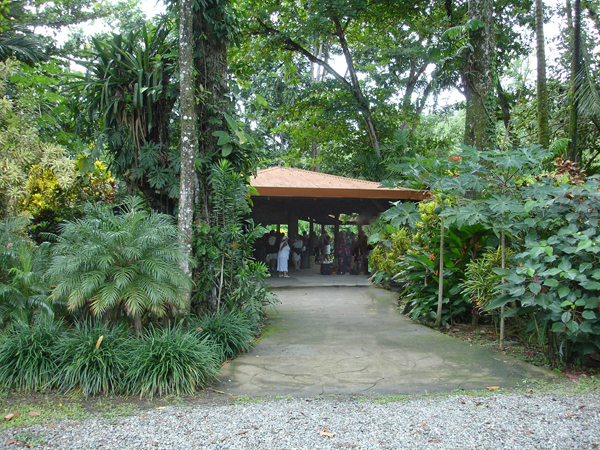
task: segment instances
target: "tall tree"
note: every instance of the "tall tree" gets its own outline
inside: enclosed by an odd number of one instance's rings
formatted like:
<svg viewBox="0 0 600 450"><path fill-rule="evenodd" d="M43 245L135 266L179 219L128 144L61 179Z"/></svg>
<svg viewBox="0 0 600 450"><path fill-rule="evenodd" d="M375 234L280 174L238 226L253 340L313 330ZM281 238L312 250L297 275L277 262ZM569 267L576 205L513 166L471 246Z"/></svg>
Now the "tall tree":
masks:
<svg viewBox="0 0 600 450"><path fill-rule="evenodd" d="M269 128L280 132L275 141L291 148L284 158L294 164L310 168L316 155L315 149L319 149L319 162L323 170L370 178L383 178L383 169L389 156L396 153L388 143L394 139L394 134L399 128L414 129L428 97L439 85L431 73L434 57L431 47L444 28L444 11L439 4L419 0L411 3L396 0L342 1L312 1L306 4L288 1L263 0L250 3L246 10L255 20L248 31L252 39L245 47L251 50L242 54L245 66L253 56L255 70L249 75L252 83L276 110L269 118L277 124ZM265 86L263 72L255 67L264 67L280 73L280 81ZM289 80L290 88L275 100L267 89L279 86ZM312 77L315 66L320 68L319 76ZM296 69L293 73L289 68L293 63ZM278 61L273 70L271 60ZM271 102L283 97L281 103Z"/></svg>
<svg viewBox="0 0 600 450"><path fill-rule="evenodd" d="M579 74L581 70L581 0L575 0L573 10L573 25L572 30L573 36L572 45L571 90L570 127L571 149L570 159L574 162L581 162L581 152L578 146L578 114L579 102L577 97L577 93L579 85Z"/></svg>
<svg viewBox="0 0 600 450"><path fill-rule="evenodd" d="M489 149L494 147L496 143L496 106L495 91L497 75L495 65L496 66L493 0L471 0L469 4L469 16L473 24L469 32L472 49L464 60L461 74L464 92L466 97L466 117L464 141L466 145L473 145L480 149Z"/></svg>
<svg viewBox="0 0 600 450"><path fill-rule="evenodd" d="M510 126L514 100L500 85L499 80L504 73L511 70L515 60L530 54L528 36L518 30L534 25L534 15L531 0L506 0L499 2L447 0L444 3L448 28L442 36L441 43L446 42L449 46L442 46L443 56L437 66L441 78L447 78L466 98L468 115L465 130L466 142L474 144L474 118L478 120L479 137L484 137L485 122L488 121L489 139L494 134L496 109L491 93L487 95L488 110L484 110L481 104L485 105L486 99L480 96L473 82L487 79L485 90L489 89L491 79L501 107L502 117L512 142L516 144L516 137ZM474 112L475 101L480 103L479 113Z"/></svg>
<svg viewBox="0 0 600 450"><path fill-rule="evenodd" d="M332 12L330 17L332 29L332 33L337 39L343 54L350 80L343 75L339 73L326 61L318 57L300 43L287 36L287 32L282 30L277 29L270 25L265 21L260 21L263 33L271 35L281 42L283 47L289 50L297 52L305 57L312 63L320 66L351 94L363 120L371 145L371 147L381 160L380 146L381 147L379 135L374 121L370 103L365 96L357 74L353 59L351 55L346 36L346 30L352 19L347 17L343 26L342 25L341 19L336 12Z"/></svg>
<svg viewBox="0 0 600 450"><path fill-rule="evenodd" d="M198 129L198 156L206 163L214 157L218 148L218 137L215 132L227 129L224 113L228 110L230 103L227 96L229 92L227 78L228 65L227 61L228 47L232 40L235 29L234 17L229 0L193 0L193 25L195 44L194 65L196 72L196 85ZM206 164L200 170L205 171L200 178L202 200L198 218L208 223L211 214L208 210L208 197L209 190L206 180L208 168Z"/></svg>
<svg viewBox="0 0 600 450"><path fill-rule="evenodd" d="M543 0L536 0L536 12L535 17L537 69L537 110L538 132L538 142L543 148L548 148L550 143L549 119L548 98L546 71L545 43L544 38L544 7Z"/></svg>
<svg viewBox="0 0 600 450"><path fill-rule="evenodd" d="M197 115L195 97L195 81L193 23L192 6L193 0L179 0L179 56L180 96L179 103L180 109L181 131L180 150L181 156L179 202L177 222L182 246L189 259L182 261L184 272L191 277L191 269L189 261L193 253L192 246L194 212L198 194L198 181L195 163L198 151L197 120ZM185 305L191 304L191 291L185 291Z"/></svg>
<svg viewBox="0 0 600 450"><path fill-rule="evenodd" d="M208 175L211 163L216 159L219 139L217 133L226 131L225 111L229 106L227 78L227 49L233 38L235 30L235 23L229 0L172 0L170 4L170 11L176 11L179 22L180 104L181 136L180 197L178 215L178 225L181 235L181 243L187 254L193 256L197 251L192 240L194 230L211 226L212 216L209 206L210 190ZM216 292L214 278L214 268L208 258L202 258L199 262L195 277L207 280L209 285L197 285L200 296L205 297L204 289L209 291L209 303L216 303ZM191 301L191 293L187 291L185 295L188 306ZM227 156L232 152L222 149L221 156ZM192 273L189 265L185 267L186 273Z"/></svg>

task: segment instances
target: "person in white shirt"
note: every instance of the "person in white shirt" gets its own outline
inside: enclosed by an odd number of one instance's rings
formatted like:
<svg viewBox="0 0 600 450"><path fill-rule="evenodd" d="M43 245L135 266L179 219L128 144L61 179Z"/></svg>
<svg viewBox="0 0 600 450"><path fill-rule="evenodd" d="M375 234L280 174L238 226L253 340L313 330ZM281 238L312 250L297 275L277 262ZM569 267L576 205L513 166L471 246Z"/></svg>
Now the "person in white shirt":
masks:
<svg viewBox="0 0 600 450"><path fill-rule="evenodd" d="M288 272L288 268L290 252L290 247L288 241L288 236L283 236L280 244L277 261L277 270L279 274L279 277L289 278Z"/></svg>

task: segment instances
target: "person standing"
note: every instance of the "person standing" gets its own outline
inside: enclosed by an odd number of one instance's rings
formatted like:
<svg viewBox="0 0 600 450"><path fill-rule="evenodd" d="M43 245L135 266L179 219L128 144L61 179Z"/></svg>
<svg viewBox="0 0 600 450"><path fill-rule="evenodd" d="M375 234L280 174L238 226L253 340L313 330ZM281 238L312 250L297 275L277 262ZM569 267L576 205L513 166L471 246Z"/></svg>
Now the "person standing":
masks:
<svg viewBox="0 0 600 450"><path fill-rule="evenodd" d="M290 252L290 247L288 241L288 237L284 235L281 239L277 260L277 270L279 274L279 277L289 278L288 272L288 268Z"/></svg>
<svg viewBox="0 0 600 450"><path fill-rule="evenodd" d="M327 231L328 230L324 230L322 237L323 242L322 251L323 255L323 259L324 261L328 261L330 260L331 248L331 239Z"/></svg>
<svg viewBox="0 0 600 450"><path fill-rule="evenodd" d="M319 241L319 237L316 233L315 231L312 231L309 238L308 248L309 248L310 255L315 257L315 261L317 260L320 252Z"/></svg>

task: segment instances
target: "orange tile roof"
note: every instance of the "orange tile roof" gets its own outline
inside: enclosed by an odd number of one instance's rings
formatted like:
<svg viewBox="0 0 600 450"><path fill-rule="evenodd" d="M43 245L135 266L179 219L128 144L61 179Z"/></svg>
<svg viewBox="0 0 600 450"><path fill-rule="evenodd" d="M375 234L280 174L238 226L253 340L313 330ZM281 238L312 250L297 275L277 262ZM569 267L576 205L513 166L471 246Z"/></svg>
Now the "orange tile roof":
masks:
<svg viewBox="0 0 600 450"><path fill-rule="evenodd" d="M381 187L380 183L338 176L288 167L277 166L257 171L256 177L251 178L251 185L258 191L261 196L280 197L304 197L327 198L363 198L401 200L423 200L423 191L404 188L396 188L392 189Z"/></svg>

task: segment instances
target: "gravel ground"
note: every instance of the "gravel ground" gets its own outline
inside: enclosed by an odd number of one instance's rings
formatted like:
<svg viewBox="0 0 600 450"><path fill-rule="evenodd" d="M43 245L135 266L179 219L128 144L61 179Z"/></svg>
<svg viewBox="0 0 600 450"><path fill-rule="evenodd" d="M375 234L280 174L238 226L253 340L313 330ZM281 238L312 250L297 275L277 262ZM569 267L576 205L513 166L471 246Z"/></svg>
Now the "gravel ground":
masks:
<svg viewBox="0 0 600 450"><path fill-rule="evenodd" d="M600 449L600 394L573 395L523 394L505 394L488 396L469 396L465 395L413 398L382 404L369 399L350 397L330 397L311 399L284 399L266 400L256 403L199 405L191 407L170 406L159 410L137 411L131 416L105 419L95 414L80 422L58 422L5 431L0 436L0 448L17 448L18 443L10 440L27 435L31 442L39 443L36 449L166 449L250 449L254 450L281 449L291 450L330 449L471 449Z"/></svg>

